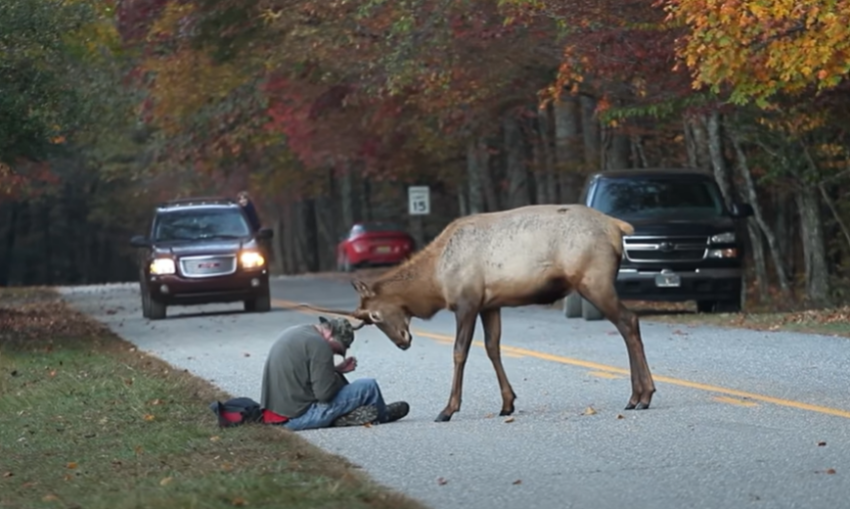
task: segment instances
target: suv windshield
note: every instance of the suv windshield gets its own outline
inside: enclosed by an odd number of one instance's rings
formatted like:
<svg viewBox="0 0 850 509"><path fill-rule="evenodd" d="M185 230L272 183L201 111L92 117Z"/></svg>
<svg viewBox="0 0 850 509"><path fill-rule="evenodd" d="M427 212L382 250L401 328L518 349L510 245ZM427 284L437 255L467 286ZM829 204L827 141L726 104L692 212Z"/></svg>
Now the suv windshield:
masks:
<svg viewBox="0 0 850 509"><path fill-rule="evenodd" d="M668 178L641 177L622 179L601 179L595 192L592 207L614 217L645 218L674 215L681 218L712 218L722 216L725 212L724 202L717 187L713 182L703 180Z"/></svg>
<svg viewBox="0 0 850 509"><path fill-rule="evenodd" d="M158 215L153 235L153 239L157 241L196 240L220 238L236 238L250 235L251 231L248 224L243 215L237 208L224 208L218 209L206 208L204 209L192 209L163 212Z"/></svg>

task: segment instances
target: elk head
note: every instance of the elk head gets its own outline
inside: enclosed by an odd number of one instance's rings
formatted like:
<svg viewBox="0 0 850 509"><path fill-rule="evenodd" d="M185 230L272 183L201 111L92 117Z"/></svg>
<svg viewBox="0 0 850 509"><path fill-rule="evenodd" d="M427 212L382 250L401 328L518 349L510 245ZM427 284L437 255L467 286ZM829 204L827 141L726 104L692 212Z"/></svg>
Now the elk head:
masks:
<svg viewBox="0 0 850 509"><path fill-rule="evenodd" d="M410 315L396 299L390 299L387 295L382 295L374 288L359 280L353 280L352 285L360 297L360 302L357 309L350 315L366 324L375 325L398 347L404 351L411 347L412 336L409 330Z"/></svg>

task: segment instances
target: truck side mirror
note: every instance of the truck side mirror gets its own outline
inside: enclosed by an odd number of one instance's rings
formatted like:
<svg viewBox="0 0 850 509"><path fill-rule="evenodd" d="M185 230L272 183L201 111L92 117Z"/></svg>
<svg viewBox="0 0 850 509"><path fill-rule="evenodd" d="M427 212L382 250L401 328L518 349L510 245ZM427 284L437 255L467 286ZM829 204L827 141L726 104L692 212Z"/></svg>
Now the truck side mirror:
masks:
<svg viewBox="0 0 850 509"><path fill-rule="evenodd" d="M130 238L130 246L138 248L148 247L150 244L149 240L145 237L141 235L136 235Z"/></svg>
<svg viewBox="0 0 850 509"><path fill-rule="evenodd" d="M733 217L741 219L750 217L754 215L754 210L750 204L746 203L733 203L731 213Z"/></svg>

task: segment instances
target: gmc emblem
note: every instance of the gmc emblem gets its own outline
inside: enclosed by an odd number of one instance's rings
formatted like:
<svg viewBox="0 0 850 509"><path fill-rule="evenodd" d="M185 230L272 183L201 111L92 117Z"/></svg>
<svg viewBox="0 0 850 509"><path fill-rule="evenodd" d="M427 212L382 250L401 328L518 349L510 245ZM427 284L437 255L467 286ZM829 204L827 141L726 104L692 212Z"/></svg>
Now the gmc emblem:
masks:
<svg viewBox="0 0 850 509"><path fill-rule="evenodd" d="M199 262L198 264L198 268L215 268L220 266L219 262Z"/></svg>

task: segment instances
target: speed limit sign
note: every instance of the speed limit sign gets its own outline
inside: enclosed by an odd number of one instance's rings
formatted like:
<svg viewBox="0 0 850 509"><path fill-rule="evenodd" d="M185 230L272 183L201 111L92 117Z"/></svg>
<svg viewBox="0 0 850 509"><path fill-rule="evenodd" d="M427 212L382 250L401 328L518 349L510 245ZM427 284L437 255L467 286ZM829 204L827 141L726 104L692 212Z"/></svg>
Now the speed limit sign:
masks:
<svg viewBox="0 0 850 509"><path fill-rule="evenodd" d="M430 188L427 186L408 186L409 212L410 215L428 215L430 212Z"/></svg>

